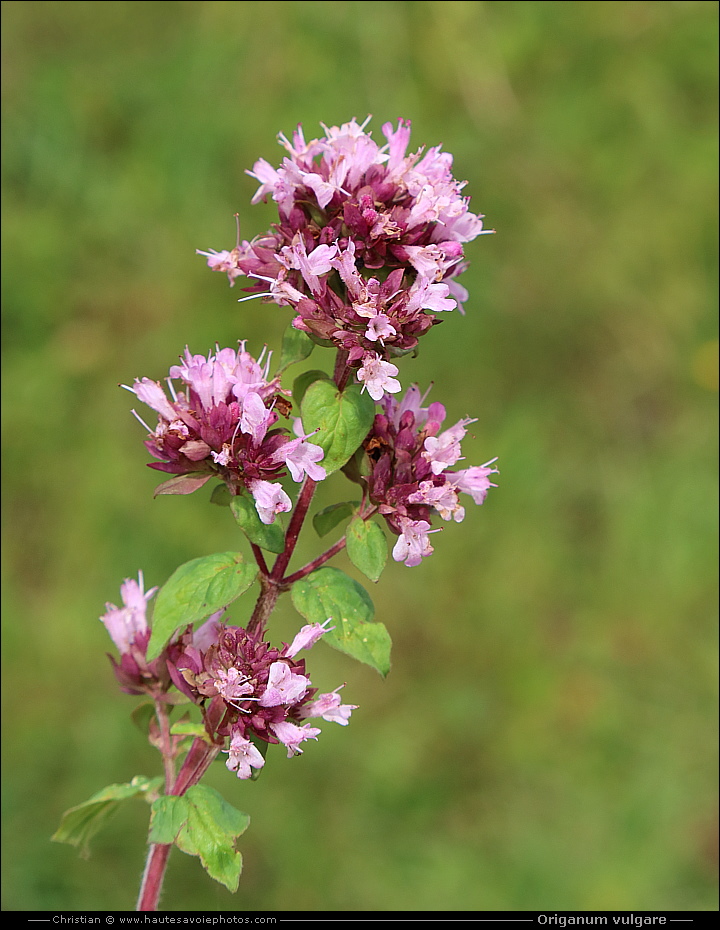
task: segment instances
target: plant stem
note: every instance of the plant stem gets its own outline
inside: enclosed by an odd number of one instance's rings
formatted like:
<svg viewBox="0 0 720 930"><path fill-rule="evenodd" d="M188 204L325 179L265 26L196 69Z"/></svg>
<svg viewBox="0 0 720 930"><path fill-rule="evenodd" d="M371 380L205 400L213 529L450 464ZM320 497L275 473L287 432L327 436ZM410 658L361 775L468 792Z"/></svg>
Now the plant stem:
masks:
<svg viewBox="0 0 720 930"><path fill-rule="evenodd" d="M142 881L136 911L156 911L169 856L172 844L151 844L148 855Z"/></svg>
<svg viewBox="0 0 720 930"><path fill-rule="evenodd" d="M254 543L251 543L251 549L262 574L267 575L270 573L263 553L261 548Z"/></svg>
<svg viewBox="0 0 720 930"><path fill-rule="evenodd" d="M280 592L277 584L267 575L261 573L260 577L261 591L257 601L252 615L247 627L247 632L260 637L275 606Z"/></svg>
<svg viewBox="0 0 720 930"><path fill-rule="evenodd" d="M156 911L172 844L151 844L149 850L141 886L136 911ZM219 746L210 745L200 738L194 740L171 790L166 793L176 796L183 796L188 789L199 782L220 750Z"/></svg>
<svg viewBox="0 0 720 930"><path fill-rule="evenodd" d="M270 573L261 571L260 576L261 591L246 631L260 637L276 604L280 591L285 589L283 576L296 545L316 487L316 481L306 476L299 495L285 535L285 549L277 558Z"/></svg>
<svg viewBox="0 0 720 930"><path fill-rule="evenodd" d="M277 585L282 579L298 540L299 535L315 491L316 482L307 475L304 481L288 526L285 539L285 550L277 558L270 575L270 580Z"/></svg>
<svg viewBox="0 0 720 930"><path fill-rule="evenodd" d="M175 777L174 762L174 757L167 705L162 700L155 699L155 710L160 730L163 762L165 777L165 792L169 794Z"/></svg>
<svg viewBox="0 0 720 930"><path fill-rule="evenodd" d="M288 587L310 574L345 548L346 542L346 537L344 536L325 552L292 574L286 577L282 581L283 586L288 586Z"/></svg>
<svg viewBox="0 0 720 930"><path fill-rule="evenodd" d="M336 357L333 379L341 392L344 389L348 380L350 372L350 368L347 363L349 353L346 350L338 349Z"/></svg>

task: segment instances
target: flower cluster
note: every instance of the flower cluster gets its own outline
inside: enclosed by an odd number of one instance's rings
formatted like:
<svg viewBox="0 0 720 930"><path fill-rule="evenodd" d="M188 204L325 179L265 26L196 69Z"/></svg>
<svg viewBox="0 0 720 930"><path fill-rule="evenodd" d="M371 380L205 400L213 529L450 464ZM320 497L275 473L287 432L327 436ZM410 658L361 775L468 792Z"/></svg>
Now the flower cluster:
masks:
<svg viewBox="0 0 720 930"><path fill-rule="evenodd" d="M326 631L326 625L312 624L303 627L291 644L279 649L252 635L242 628L222 625L217 619L211 619L197 631L192 641L167 664L175 686L198 704L206 704L205 724L211 738L229 739L228 769L236 771L239 778L250 778L252 769L264 766L264 758L252 738L267 743L281 743L287 748L289 757L302 752L299 744L308 739L316 739L321 731L305 721L309 718L320 718L346 725L355 705L343 705L337 691L318 695L306 673L304 660L294 658L300 650L311 647Z"/></svg>
<svg viewBox="0 0 720 930"><path fill-rule="evenodd" d="M126 578L121 587L122 608L107 602L106 613L100 617L120 655L120 662L109 656L121 690L131 694L156 694L167 690L171 683L164 660L160 658L148 664L146 658L147 648L151 633L146 617L147 605L157 590L156 586L145 593L143 574L139 572L138 581Z"/></svg>
<svg viewBox="0 0 720 930"><path fill-rule="evenodd" d="M210 268L227 274L231 284L242 274L253 281L247 291L296 310L293 325L319 342L346 351L348 362L375 401L400 390L397 367L389 359L415 350L419 338L439 320L435 314L461 307L468 294L455 278L466 268L462 246L484 232L481 216L469 212L469 199L460 194L464 185L451 175L452 156L436 147L406 155L411 132L408 120L381 127L387 143L380 147L355 119L339 127L325 127L325 137L306 142L300 126L291 140L278 136L288 154L277 169L261 158L249 174L260 182L253 203L272 197L279 207L279 222L270 232L252 241L239 241L233 251L202 251Z"/></svg>
<svg viewBox="0 0 720 930"><path fill-rule="evenodd" d="M400 402L391 397L385 397L382 404L384 412L376 415L373 428L363 445L372 467L367 480L370 499L384 516L390 529L399 537L393 549L393 558L414 567L433 552L428 536L433 532L430 521L433 509L444 520L462 521L466 512L458 497L459 491L470 495L476 504L482 504L492 484L489 477L498 471L492 467L494 459L484 464L454 471L452 467L462 459L460 443L473 419L463 419L447 429L440 430L447 414L440 402L421 407L424 400L417 386L413 384Z"/></svg>
<svg viewBox="0 0 720 930"><path fill-rule="evenodd" d="M241 343L239 349L223 348L208 356L192 355L187 348L180 364L171 367L167 381L170 397L159 383L143 377L127 388L158 414L158 423L154 431L133 411L150 435L145 444L149 452L160 461L150 463L150 467L175 475L201 474L201 483L214 475L222 478L234 494L245 488L253 495L260 519L267 524L273 523L276 513L289 511L293 503L277 481L288 469L294 481L300 482L306 474L316 481L325 478L325 469L319 464L324 451L303 435L291 436L287 427L274 428L281 414L289 414L291 405L280 388L278 379L269 380L269 356L264 365L245 351L245 344ZM176 391L172 379L179 379L185 390ZM191 483L190 490L200 485Z"/></svg>
<svg viewBox="0 0 720 930"><path fill-rule="evenodd" d="M158 658L148 664L146 656L151 631L146 616L147 605L157 589L144 592L143 577L140 571L138 582L127 578L121 587L122 608L107 603L107 611L101 618L120 655L120 663L110 656L121 690L133 694L147 693L156 698L173 686L202 707L205 726L211 741L230 741L227 767L241 778L250 778L252 768L261 768L265 760L250 737L269 743L282 743L288 750L288 757L301 753L300 744L307 739L316 739L321 730L306 723L309 718L320 718L346 726L356 705L342 704L338 690L318 695L306 673L304 660L295 660L297 653L312 646L325 633L329 622L304 626L290 644L279 649L239 627L227 626L222 621L223 610L212 616L193 633L190 626L178 632Z"/></svg>

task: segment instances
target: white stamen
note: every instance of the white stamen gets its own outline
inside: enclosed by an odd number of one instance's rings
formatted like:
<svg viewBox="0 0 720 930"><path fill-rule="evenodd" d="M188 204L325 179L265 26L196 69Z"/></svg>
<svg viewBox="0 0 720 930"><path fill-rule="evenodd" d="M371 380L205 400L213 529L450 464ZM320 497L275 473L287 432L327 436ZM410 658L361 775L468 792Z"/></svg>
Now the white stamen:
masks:
<svg viewBox="0 0 720 930"><path fill-rule="evenodd" d="M260 293L249 295L245 297L238 299L237 303L238 302L244 302L255 298L268 296L272 296L270 292L263 292L265 293Z"/></svg>
<svg viewBox="0 0 720 930"><path fill-rule="evenodd" d="M155 431L150 428L134 409L130 411L134 415L141 425L143 425L149 434L154 435Z"/></svg>

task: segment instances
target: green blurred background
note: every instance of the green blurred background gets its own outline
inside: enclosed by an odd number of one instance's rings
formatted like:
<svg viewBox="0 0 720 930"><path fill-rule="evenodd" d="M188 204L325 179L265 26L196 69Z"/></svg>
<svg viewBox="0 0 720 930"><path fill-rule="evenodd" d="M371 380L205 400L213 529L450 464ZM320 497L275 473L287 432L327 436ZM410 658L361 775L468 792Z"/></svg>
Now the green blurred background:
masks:
<svg viewBox="0 0 720 930"><path fill-rule="evenodd" d="M374 135L385 120L412 119L412 148L440 143L455 156L455 171L495 235L469 244L467 316L449 315L401 368L403 383L433 381L451 419L479 417L463 447L469 465L499 456L500 488L434 540L437 552L416 569L391 564L371 595L394 640L394 666L388 680L319 644L310 657L314 681L326 691L347 680L345 697L361 706L346 729L326 724L322 738L291 762L275 751L257 784L240 783L218 765L208 781L253 819L241 843L246 868L234 897L207 877L196 860L173 853L163 903L166 910L711 909L716 907L716 150L716 6L715 2L164 2L3 2L4 201L4 908L9 909L132 909L143 862L148 808L133 801L97 840L91 860L49 840L63 811L108 783L159 773L158 758L127 718L136 700L117 691L105 654L111 644L97 618L125 578L144 568L147 584L161 584L181 561L239 545L233 521L202 492L192 497L151 499L155 483L123 383L163 376L187 342L196 353L246 337L252 350L278 346L290 312L257 302L238 304L223 275L211 275L194 249L233 247L236 210L247 239L269 227L273 207L248 204L257 184L243 173L260 157L279 163L276 133L373 116ZM283 601L274 625L276 638L291 637L300 620ZM320 550L310 529L295 565ZM326 504L346 492L339 475L324 490ZM330 364L330 353L318 349L307 365ZM232 613L241 623L253 598Z"/></svg>

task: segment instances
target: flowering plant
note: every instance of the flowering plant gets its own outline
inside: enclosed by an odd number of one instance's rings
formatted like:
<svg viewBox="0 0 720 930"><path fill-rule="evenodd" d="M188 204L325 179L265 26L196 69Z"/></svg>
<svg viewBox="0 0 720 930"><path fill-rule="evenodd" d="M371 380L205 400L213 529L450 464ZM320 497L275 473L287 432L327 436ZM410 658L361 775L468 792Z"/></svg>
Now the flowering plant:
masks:
<svg viewBox="0 0 720 930"><path fill-rule="evenodd" d="M354 119L307 143L299 126L291 140L278 137L287 153L278 169L261 159L248 174L261 183L252 201L274 199L280 219L266 234L226 250L201 251L211 269L225 273L231 286L244 277L246 296L293 310L276 371L265 348L255 359L244 342L197 356L187 347L163 383L144 377L125 387L152 413L132 411L145 430L150 467L167 475L154 494L190 494L217 478L210 501L229 509L250 546L251 560L238 551L201 556L179 567L161 588L145 591L142 572L121 584L121 607L109 603L101 618L120 656L110 660L121 691L147 698L146 732L163 759L164 775L110 786L65 814L54 839L87 848L90 840L122 800L139 795L152 804L147 862L137 909L156 910L171 846L198 857L210 876L235 891L243 863L235 842L250 820L200 781L214 759L224 754L228 770L243 780L258 778L271 745L282 744L291 759L320 735L319 720L346 725L357 705L342 702L341 687L319 695L300 656L320 640L387 675L390 665L390 636L362 585L327 562L344 549L358 570L376 583L389 553L383 524L393 536L392 559L413 568L432 553L433 517L461 523L466 497L481 505L493 483L494 461L461 469L461 442L473 420L465 417L445 429L446 409L413 384L403 392L395 359L411 353L444 313L461 308L468 295L457 279L465 267L463 244L486 232L451 172L452 158L438 147L408 155L410 123L384 124L382 147ZM288 567L319 482L338 472L361 488L361 501L340 501L314 514L313 524L320 537L347 523L344 534L310 562L290 573ZM304 623L290 644L271 645L266 627L281 593L288 592ZM332 374L317 368L299 375L290 388L282 386L286 371L318 346L335 349ZM253 613L245 628L233 625L226 610L255 584L259 587Z"/></svg>

